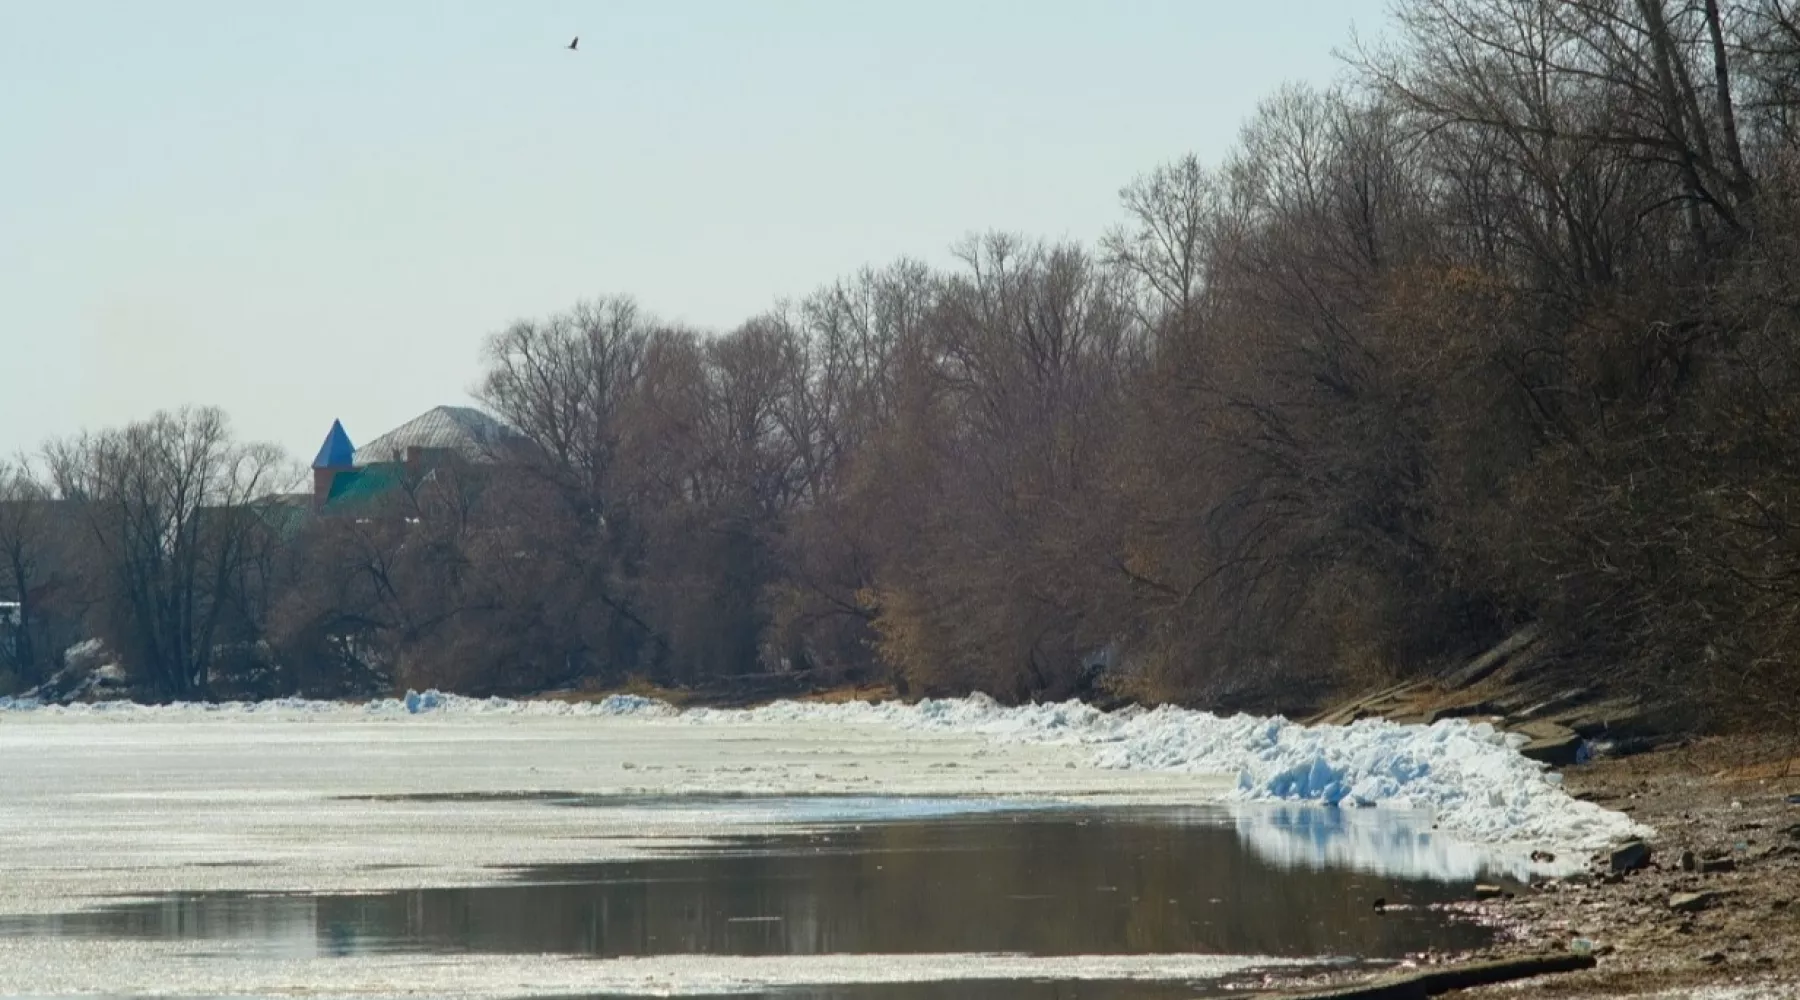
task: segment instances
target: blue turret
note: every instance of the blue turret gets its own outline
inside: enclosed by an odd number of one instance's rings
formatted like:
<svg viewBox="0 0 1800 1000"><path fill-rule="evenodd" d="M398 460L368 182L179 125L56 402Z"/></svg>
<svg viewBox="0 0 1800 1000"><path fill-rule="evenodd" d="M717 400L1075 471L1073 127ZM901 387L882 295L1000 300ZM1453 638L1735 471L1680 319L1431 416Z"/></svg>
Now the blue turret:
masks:
<svg viewBox="0 0 1800 1000"><path fill-rule="evenodd" d="M313 469L339 469L353 467L355 450L340 421L335 420L313 463Z"/></svg>
<svg viewBox="0 0 1800 1000"><path fill-rule="evenodd" d="M320 509L329 497L333 482L339 473L351 470L355 463L355 449L340 421L335 420L312 465L314 473L314 509Z"/></svg>

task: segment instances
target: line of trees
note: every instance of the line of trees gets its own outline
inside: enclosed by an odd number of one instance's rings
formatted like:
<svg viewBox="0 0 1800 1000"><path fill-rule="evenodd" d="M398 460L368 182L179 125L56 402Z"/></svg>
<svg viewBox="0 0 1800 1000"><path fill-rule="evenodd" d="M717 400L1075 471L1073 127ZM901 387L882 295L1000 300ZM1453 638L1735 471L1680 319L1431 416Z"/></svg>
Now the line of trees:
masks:
<svg viewBox="0 0 1800 1000"><path fill-rule="evenodd" d="M715 336L662 323L627 298L605 298L491 338L477 398L529 443L497 463L434 475L395 494L382 516L320 519L276 531L256 510L277 456L232 442L214 414L194 411L50 449L43 476L0 473L0 546L16 592L29 592L30 510L79 500L106 587L84 589L118 654L163 694L206 692L217 648L246 649L260 683L320 689L430 682L489 692L642 677L670 684L781 670L894 682L915 693L985 690L1008 699L1111 692L1224 706L1298 707L1343 686L1419 672L1477 651L1527 622L1545 629L1569 670L1675 694L1715 721L1780 722L1800 681L1800 102L1800 16L1783 0L1399 0L1389 41L1350 50L1350 82L1330 91L1290 86L1264 101L1222 163L1176 159L1123 189L1121 224L1094 247L996 233L966 240L944 270L910 260L852 275Z"/></svg>

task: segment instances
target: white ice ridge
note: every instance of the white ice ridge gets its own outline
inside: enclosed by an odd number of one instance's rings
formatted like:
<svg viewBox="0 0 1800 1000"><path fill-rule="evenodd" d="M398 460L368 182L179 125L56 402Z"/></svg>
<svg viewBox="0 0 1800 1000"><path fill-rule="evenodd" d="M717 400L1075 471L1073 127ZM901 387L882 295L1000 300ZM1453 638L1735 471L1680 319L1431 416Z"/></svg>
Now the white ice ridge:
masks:
<svg viewBox="0 0 1800 1000"><path fill-rule="evenodd" d="M1541 869L1569 869L1609 843L1653 833L1624 814L1572 798L1561 786L1561 776L1517 752L1524 739L1483 724L1453 718L1425 726L1364 719L1347 726L1304 726L1279 717L1223 716L1172 707L1105 712L1076 701L1006 708L980 695L971 698L917 703L849 703L828 705L785 702L743 712L689 711L682 716L700 722L741 718L764 723L786 721L886 722L899 726L974 730L998 739L1090 746L1098 766L1130 770L1236 774L1236 800L1429 810L1438 831L1476 844L1544 849L1561 856Z"/></svg>
<svg viewBox="0 0 1800 1000"><path fill-rule="evenodd" d="M703 726L743 724L877 726L976 733L994 741L1077 746L1088 751L1099 767L1135 771L1236 775L1232 797L1241 801L1308 802L1340 806L1429 810L1438 831L1477 845L1552 851L1559 859L1540 868L1565 870L1610 843L1652 833L1623 814L1572 798L1562 789L1560 775L1516 752L1522 739L1481 723L1451 718L1426 726L1363 720L1347 726L1304 726L1279 717L1225 716L1165 706L1106 712L1076 701L1006 707L983 695L905 703L819 703L784 701L749 710L677 709L659 701L624 694L590 702L469 698L430 691L358 705L291 699L255 703L144 705L121 703L51 706L0 699L0 709L111 716L120 719L353 712L378 717L480 714L629 717Z"/></svg>

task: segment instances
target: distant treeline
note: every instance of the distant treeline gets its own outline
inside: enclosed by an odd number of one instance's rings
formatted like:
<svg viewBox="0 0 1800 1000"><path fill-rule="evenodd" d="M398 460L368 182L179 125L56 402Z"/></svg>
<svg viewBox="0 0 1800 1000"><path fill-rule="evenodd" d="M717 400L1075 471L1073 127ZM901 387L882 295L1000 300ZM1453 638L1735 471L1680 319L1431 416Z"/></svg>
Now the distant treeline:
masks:
<svg viewBox="0 0 1800 1000"><path fill-rule="evenodd" d="M215 413L196 410L53 446L27 471L0 478L0 595L36 594L79 615L146 688L167 695L439 685L480 693L643 678L668 685L777 669L894 682L913 693L985 690L1008 699L1096 692L1224 705L1301 706L1337 688L1416 673L1478 651L1529 621L1551 636L1563 670L1680 697L1712 722L1789 723L1800 682L1800 15L1784 0L1401 0L1388 44L1349 52L1350 83L1331 91L1287 88L1265 100L1223 162L1173 161L1125 187L1121 225L1095 247L995 234L966 240L948 271L906 260L840 280L716 336L664 324L625 298L606 298L493 336L479 397L532 446L398 491L371 516L285 518L268 512L278 455L234 442ZM58 644L28 600L15 687L45 676Z"/></svg>

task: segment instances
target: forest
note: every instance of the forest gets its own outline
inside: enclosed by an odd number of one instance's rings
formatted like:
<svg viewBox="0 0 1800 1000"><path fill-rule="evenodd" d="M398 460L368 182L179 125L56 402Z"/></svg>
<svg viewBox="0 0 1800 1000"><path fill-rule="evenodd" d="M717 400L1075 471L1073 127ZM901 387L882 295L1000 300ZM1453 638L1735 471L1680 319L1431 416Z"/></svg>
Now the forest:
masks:
<svg viewBox="0 0 1800 1000"><path fill-rule="evenodd" d="M99 637L144 697L332 696L430 686L476 694L703 683L723 677L794 673L829 683L881 683L912 696L984 691L1004 700L1084 696L1284 710L1457 663L1529 624L1548 635L1557 669L1678 699L1709 727L1795 727L1800 664L1800 14L1788 0L1399 0L1379 41L1346 40L1342 84L1269 94L1218 163L1182 156L1123 186L1117 226L1093 246L994 232L963 238L949 267L904 260L845 276L722 332L686 329L615 293L492 334L476 396L520 441L488 461L408 484L366 517L315 517L292 500L300 470L275 447L239 440L218 410L190 408L63 440L0 468L0 599L20 605L0 690L27 690L58 671L67 646Z"/></svg>

